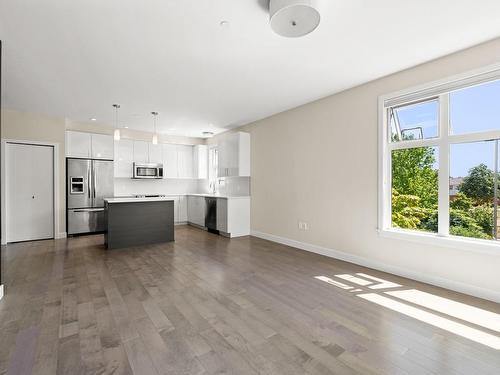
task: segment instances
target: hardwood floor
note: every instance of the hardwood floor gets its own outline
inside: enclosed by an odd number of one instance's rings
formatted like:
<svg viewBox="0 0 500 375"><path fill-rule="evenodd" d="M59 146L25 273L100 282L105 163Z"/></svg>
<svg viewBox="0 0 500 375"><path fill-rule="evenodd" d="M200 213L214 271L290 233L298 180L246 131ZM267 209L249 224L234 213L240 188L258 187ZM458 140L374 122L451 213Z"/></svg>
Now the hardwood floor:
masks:
<svg viewBox="0 0 500 375"><path fill-rule="evenodd" d="M288 374L500 374L500 369L500 308L497 304L251 237L230 240L188 226L176 228L176 243L108 251L103 250L103 236L90 236L60 240L12 244L2 249L6 295L0 303L0 374Z"/></svg>

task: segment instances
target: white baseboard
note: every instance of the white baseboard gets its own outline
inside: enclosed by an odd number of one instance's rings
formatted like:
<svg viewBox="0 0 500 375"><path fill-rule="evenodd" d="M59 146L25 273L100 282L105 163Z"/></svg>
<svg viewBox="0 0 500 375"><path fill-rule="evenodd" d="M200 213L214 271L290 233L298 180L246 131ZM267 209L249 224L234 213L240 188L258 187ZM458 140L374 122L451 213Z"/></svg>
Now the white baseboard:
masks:
<svg viewBox="0 0 500 375"><path fill-rule="evenodd" d="M58 239L62 239L67 237L67 232L60 232L58 233L57 233L55 238Z"/></svg>
<svg viewBox="0 0 500 375"><path fill-rule="evenodd" d="M298 241L258 231L252 230L250 235L260 238L314 253L334 258L370 268L393 274L437 286L481 298L500 303L500 291L493 290L471 285L456 281L436 276L430 275L391 265L348 253Z"/></svg>
<svg viewBox="0 0 500 375"><path fill-rule="evenodd" d="M3 298L4 294L4 285L0 285L0 300Z"/></svg>

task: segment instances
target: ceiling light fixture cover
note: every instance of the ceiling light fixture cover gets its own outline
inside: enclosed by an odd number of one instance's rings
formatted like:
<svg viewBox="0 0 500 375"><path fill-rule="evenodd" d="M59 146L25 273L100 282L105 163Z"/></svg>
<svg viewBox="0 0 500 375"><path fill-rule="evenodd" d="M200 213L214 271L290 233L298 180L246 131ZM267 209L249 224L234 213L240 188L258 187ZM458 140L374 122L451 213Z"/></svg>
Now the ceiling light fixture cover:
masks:
<svg viewBox="0 0 500 375"><path fill-rule="evenodd" d="M317 8L317 0L270 0L270 27L278 34L285 37L300 37L310 33L316 29L320 22L320 14Z"/></svg>
<svg viewBox="0 0 500 375"><path fill-rule="evenodd" d="M206 131L202 132L203 136L209 138L213 137L214 135L214 133L209 131Z"/></svg>

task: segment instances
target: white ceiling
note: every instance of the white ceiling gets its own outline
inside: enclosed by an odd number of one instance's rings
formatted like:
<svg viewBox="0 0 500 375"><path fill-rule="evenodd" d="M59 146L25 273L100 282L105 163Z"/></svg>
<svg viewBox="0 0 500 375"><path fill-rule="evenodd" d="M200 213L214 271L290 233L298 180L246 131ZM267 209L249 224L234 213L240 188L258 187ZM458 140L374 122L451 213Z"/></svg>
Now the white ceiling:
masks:
<svg viewBox="0 0 500 375"><path fill-rule="evenodd" d="M168 134L200 136L203 130L219 131L265 117L342 90L496 37L500 36L500 0L426 0L412 1L390 0L318 0L322 17L320 26L313 33L301 38L289 39L276 35L268 25L267 0L25 0L0 0L0 37L3 41L3 108L50 114L85 122L95 117L100 124L113 125L112 103L121 103L121 124L141 130L152 130L151 110L159 111L159 131ZM230 21L228 27L220 27L222 20Z"/></svg>

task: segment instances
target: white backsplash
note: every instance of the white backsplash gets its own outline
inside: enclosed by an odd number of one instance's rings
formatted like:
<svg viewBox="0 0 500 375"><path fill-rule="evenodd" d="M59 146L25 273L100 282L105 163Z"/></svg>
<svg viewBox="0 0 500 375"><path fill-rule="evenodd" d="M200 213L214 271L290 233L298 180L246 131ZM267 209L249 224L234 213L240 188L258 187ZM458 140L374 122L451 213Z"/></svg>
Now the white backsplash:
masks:
<svg viewBox="0 0 500 375"><path fill-rule="evenodd" d="M205 184L208 184L207 180L185 179L179 179L143 180L139 180L127 178L115 178L114 181L115 196L126 196L134 194L163 194L170 195L192 193L200 193L200 182L205 181Z"/></svg>
<svg viewBox="0 0 500 375"><path fill-rule="evenodd" d="M114 196L129 196L135 194L162 194L171 195L193 193L210 193L208 180L184 179L162 179L156 180L121 178L114 178ZM250 196L250 177L226 177L219 180L219 193L223 195L234 196Z"/></svg>
<svg viewBox="0 0 500 375"><path fill-rule="evenodd" d="M218 188L218 193L222 195L235 196L250 196L250 177L228 177L219 179ZM209 191L208 180L200 181L199 189L201 193L212 193Z"/></svg>

